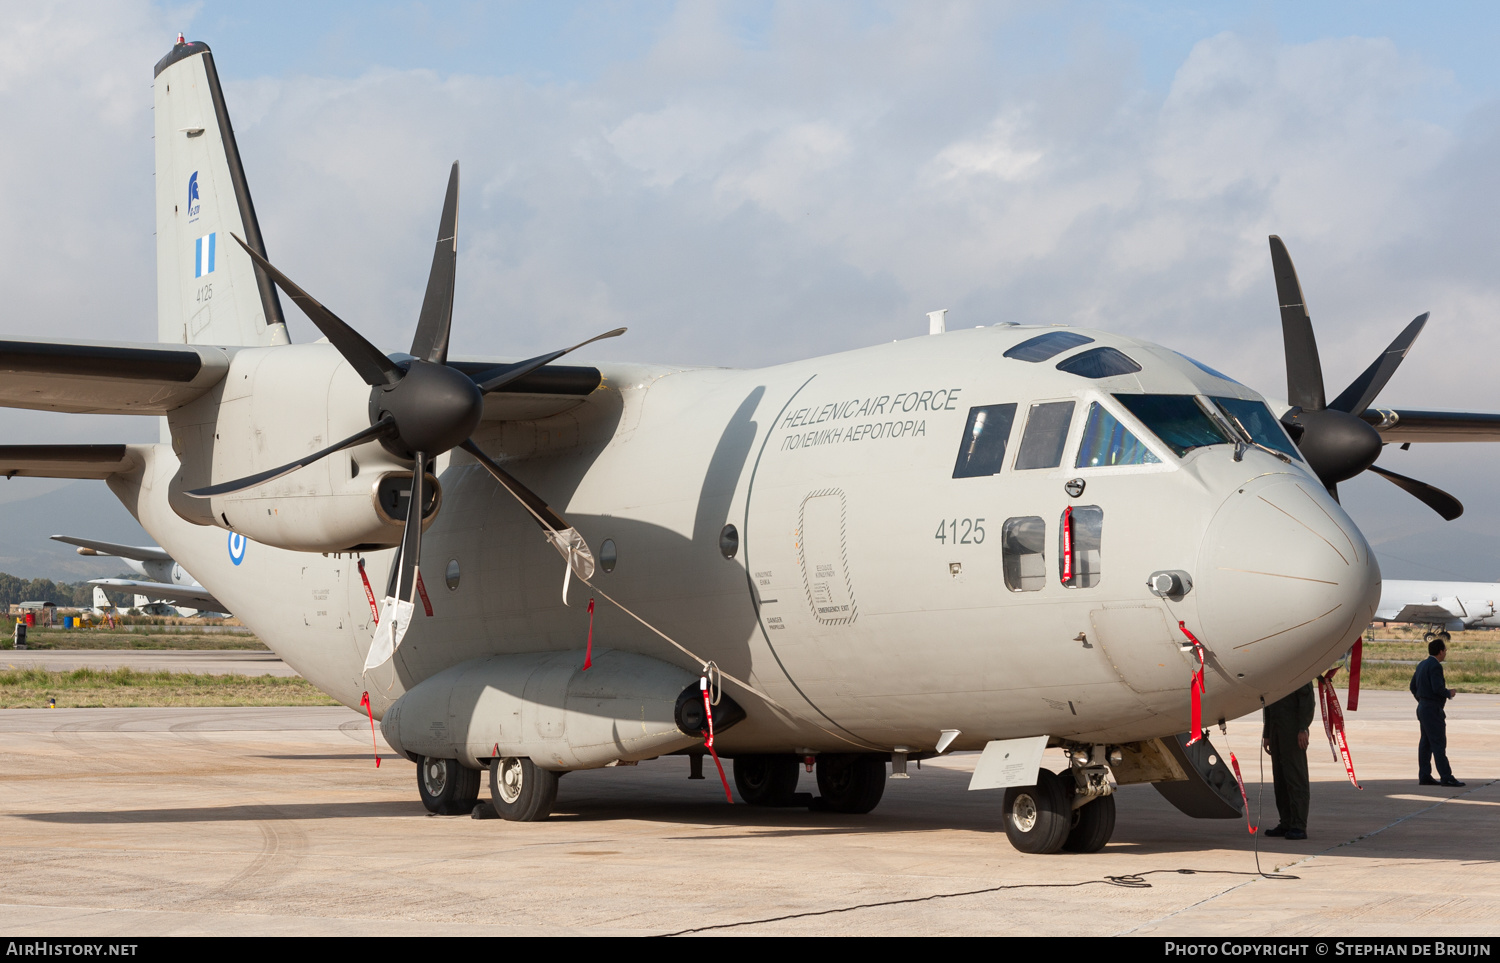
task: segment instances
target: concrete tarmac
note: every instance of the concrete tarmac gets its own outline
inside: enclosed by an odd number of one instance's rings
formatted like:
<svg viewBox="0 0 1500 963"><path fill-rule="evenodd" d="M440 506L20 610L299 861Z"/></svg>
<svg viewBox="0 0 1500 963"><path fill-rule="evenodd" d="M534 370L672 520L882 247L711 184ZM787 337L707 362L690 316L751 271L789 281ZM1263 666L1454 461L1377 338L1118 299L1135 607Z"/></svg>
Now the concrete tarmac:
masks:
<svg viewBox="0 0 1500 963"><path fill-rule="evenodd" d="M21 669L35 667L53 671L69 671L80 668L108 670L124 667L144 672L163 671L212 675L235 674L251 676L270 675L280 677L291 677L299 675L272 652L249 650L43 650L29 649L0 651L0 669Z"/></svg>
<svg viewBox="0 0 1500 963"><path fill-rule="evenodd" d="M1416 786L1414 704L1406 693L1365 692L1348 734L1363 791L1351 787L1315 725L1309 763L1314 780L1309 841L1294 843L1248 835L1244 822L1194 820L1179 814L1149 786L1122 787L1113 842L1098 855L1026 856L1010 848L1002 832L999 792L966 792L975 753L928 761L906 781L890 781L881 807L861 817L727 805L710 759L704 781L689 781L685 757L566 775L552 819L531 824L426 815L417 797L414 766L380 742L381 766L374 766L370 721L343 708L3 710L0 716L0 921L16 936L241 935L559 935L563 934L1084 935L1494 936L1500 929L1500 696L1460 695L1449 710L1450 755L1464 790ZM1215 745L1237 754L1248 779L1252 813L1259 799L1258 720L1237 721ZM1268 781L1261 823L1277 822Z"/></svg>

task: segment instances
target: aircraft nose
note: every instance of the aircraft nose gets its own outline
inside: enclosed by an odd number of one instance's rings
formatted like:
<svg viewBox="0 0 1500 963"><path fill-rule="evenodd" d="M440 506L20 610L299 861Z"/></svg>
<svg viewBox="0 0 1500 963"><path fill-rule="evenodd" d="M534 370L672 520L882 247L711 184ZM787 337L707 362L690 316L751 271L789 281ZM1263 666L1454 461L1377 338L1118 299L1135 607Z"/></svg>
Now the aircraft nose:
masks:
<svg viewBox="0 0 1500 963"><path fill-rule="evenodd" d="M1368 624L1379 601L1379 567L1359 530L1331 497L1313 480L1289 474L1273 474L1251 479L1229 495L1212 520L1201 546L1197 579L1198 613L1207 646L1228 675L1265 693L1301 685L1342 653Z"/></svg>

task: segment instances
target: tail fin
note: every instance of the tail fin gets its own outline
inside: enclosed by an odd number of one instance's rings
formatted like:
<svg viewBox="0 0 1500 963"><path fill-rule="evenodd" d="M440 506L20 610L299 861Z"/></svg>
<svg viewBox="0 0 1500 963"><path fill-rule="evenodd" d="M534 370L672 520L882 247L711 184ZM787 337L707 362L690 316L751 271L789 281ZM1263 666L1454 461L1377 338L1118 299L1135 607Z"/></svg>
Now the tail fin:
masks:
<svg viewBox="0 0 1500 963"><path fill-rule="evenodd" d="M265 346L289 343L284 317L274 285L229 236L236 233L264 256L265 250L212 56L207 44L180 40L156 66L154 84L158 283L158 341L171 343Z"/></svg>
<svg viewBox="0 0 1500 963"><path fill-rule="evenodd" d="M113 607L102 587L95 586L93 593L93 606L96 612L100 614L107 614Z"/></svg>

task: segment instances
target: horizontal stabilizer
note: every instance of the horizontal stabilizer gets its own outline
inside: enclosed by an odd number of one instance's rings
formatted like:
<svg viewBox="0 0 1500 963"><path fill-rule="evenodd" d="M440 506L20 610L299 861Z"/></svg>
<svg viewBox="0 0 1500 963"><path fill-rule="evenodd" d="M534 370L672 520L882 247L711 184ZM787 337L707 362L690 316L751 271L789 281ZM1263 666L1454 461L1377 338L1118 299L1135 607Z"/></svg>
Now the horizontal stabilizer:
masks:
<svg viewBox="0 0 1500 963"><path fill-rule="evenodd" d="M129 471L138 466L137 457L126 444L110 445L14 445L0 446L0 476L90 479L103 479L115 474Z"/></svg>
<svg viewBox="0 0 1500 963"><path fill-rule="evenodd" d="M12 338L0 341L0 406L80 413L160 415L195 400L224 377L229 367L229 353L219 347L70 341L56 342Z"/></svg>
<svg viewBox="0 0 1500 963"><path fill-rule="evenodd" d="M63 535L53 535L50 539L84 548L97 555L111 556L141 561L173 561L172 556L158 546L132 546L109 542Z"/></svg>
<svg viewBox="0 0 1500 963"><path fill-rule="evenodd" d="M166 600L174 603L190 603L201 610L220 612L227 612L228 608L212 596L207 589L197 586L185 586L141 580L117 579L91 579L89 584L116 590L128 590L136 594L145 596L153 601Z"/></svg>

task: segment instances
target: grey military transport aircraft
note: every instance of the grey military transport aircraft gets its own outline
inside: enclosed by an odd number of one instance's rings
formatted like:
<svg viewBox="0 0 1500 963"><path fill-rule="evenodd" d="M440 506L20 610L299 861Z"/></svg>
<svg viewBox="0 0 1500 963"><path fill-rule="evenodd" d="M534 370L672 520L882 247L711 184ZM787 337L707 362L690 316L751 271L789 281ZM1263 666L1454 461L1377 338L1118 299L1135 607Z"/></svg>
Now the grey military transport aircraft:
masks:
<svg viewBox="0 0 1500 963"><path fill-rule="evenodd" d="M1372 407L1426 319L1418 317L1342 395L1327 401L1312 330L1286 248L1270 239L1286 348L1289 399L1281 404L1168 348L1108 332L1012 322L921 337L758 370L557 362L571 347L526 360L448 357L457 246L458 165L450 172L426 293L408 352L382 352L268 261L209 47L180 40L155 67L157 343L0 342L0 405L61 411L162 416L162 444L0 447L0 473L102 479L158 542L304 677L351 708L368 702L390 745L417 763L419 795L430 811L461 812L476 805L483 771L498 815L523 822L548 816L562 773L682 753L699 769L709 748L728 758L743 802L866 814L911 761L954 750L982 750L970 789L1002 789L1005 833L1021 851L1100 850L1114 831L1116 785L1148 782L1193 816L1237 816L1241 794L1211 744L1189 734L1199 665L1203 724L1242 717L1300 685L1347 650L1374 614L1381 578L1367 542L1336 501L1336 483L1372 469L1452 518L1463 509L1450 494L1373 466L1383 443L1500 439L1500 417ZM286 294L327 338L289 344L280 296ZM816 769L817 798L796 792L802 765ZM1049 746L1066 754L1061 774L1040 764Z"/></svg>

